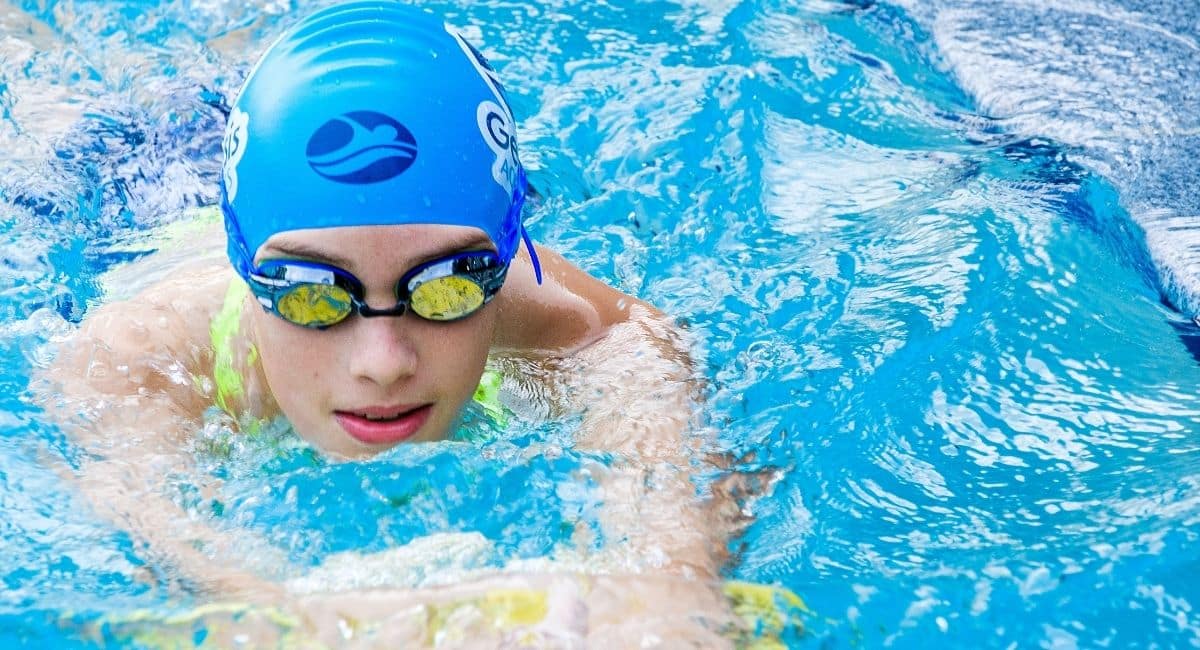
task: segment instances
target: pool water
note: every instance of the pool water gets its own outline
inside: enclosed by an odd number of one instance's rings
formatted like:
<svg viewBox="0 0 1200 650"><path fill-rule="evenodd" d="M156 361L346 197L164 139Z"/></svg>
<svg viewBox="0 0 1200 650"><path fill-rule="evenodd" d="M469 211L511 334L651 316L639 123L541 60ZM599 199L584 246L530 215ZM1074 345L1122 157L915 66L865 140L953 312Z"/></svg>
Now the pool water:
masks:
<svg viewBox="0 0 1200 650"><path fill-rule="evenodd" d="M771 476L771 494L745 504L756 520L732 546L731 578L780 584L802 596L814 612L797 647L1183 647L1200 645L1200 397L1194 387L1200 339L1190 273L1193 166L1197 10L1143 0L1044 7L1016 0L980 3L795 0L513 4L431 2L487 54L507 82L536 199L529 214L532 235L593 273L685 321L709 381L706 418L741 472ZM161 606L167 597L134 541L93 514L59 474L77 451L28 399L29 378L89 310L115 290L108 275L153 249L142 237L215 200L223 108L262 47L310 2L17 2L0 20L0 139L2 370L0 377L0 646L88 645L63 622ZM480 532L489 544L470 560L480 567L549 554L580 526L594 526L596 503L586 479L588 465L606 461L570 449L571 422L517 421L504 436L470 414L462 441L394 452L361 464L329 464L279 430L247 444L208 429L196 461L225 484L215 500L180 481L178 499L222 524L251 530L303 567L350 550L380 550L429 533Z"/></svg>

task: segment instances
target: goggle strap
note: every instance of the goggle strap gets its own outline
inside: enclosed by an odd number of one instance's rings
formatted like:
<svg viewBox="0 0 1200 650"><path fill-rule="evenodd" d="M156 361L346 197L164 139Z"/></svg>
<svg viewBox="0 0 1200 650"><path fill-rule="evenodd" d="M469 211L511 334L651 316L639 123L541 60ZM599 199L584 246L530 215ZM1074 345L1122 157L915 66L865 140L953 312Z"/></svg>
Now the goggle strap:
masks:
<svg viewBox="0 0 1200 650"><path fill-rule="evenodd" d="M249 251L234 211L226 199L226 189L223 177L219 182L222 200L220 206L225 230L227 234L227 253L236 273L244 280L248 282L253 268L252 255Z"/></svg>
<svg viewBox="0 0 1200 650"><path fill-rule="evenodd" d="M539 260L534 246L523 224L521 226L521 236L528 250L534 270L538 286L542 284L543 278Z"/></svg>

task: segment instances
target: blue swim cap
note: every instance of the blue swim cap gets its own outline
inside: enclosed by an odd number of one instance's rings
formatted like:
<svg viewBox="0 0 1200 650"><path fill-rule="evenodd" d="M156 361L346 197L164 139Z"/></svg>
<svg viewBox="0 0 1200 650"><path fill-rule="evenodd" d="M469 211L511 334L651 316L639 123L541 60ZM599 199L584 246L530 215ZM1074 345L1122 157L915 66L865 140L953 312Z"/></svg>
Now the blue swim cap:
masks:
<svg viewBox="0 0 1200 650"><path fill-rule="evenodd" d="M256 250L273 234L289 230L356 225L441 224L478 227L490 237L503 261L511 261L523 236L541 281L540 268L520 218L527 182L518 156L513 117L497 76L484 57L443 21L419 9L384 0L370 0L337 5L318 11L291 28L269 48L247 78L230 114L223 143L224 160L221 193L230 260L243 278L251 271Z"/></svg>

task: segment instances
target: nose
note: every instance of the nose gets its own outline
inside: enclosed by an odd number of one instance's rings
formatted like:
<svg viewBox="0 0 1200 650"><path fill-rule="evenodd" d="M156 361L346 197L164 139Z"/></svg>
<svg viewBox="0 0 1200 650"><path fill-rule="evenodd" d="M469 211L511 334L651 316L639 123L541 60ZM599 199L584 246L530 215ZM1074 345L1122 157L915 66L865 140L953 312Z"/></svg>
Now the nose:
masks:
<svg viewBox="0 0 1200 650"><path fill-rule="evenodd" d="M408 324L404 318L371 318L355 317L349 354L349 370L354 378L387 387L412 376L418 368L419 354L410 334Z"/></svg>

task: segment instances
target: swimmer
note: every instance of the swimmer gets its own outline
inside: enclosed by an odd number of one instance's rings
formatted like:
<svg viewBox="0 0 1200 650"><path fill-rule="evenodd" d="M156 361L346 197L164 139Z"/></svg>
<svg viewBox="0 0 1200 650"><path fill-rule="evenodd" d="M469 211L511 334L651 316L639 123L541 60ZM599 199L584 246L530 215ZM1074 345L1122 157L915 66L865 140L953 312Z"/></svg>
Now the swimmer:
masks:
<svg viewBox="0 0 1200 650"><path fill-rule="evenodd" d="M363 459L399 445L444 440L479 387L488 361L555 412L583 414L576 445L613 453L618 459L602 481L605 538L624 552L610 573L659 574L694 581L694 607L721 608L717 579L728 533L697 495L692 476L701 444L688 434L696 408L696 385L686 346L672 321L652 306L605 284L529 238L521 218L528 186L520 158L513 114L496 72L475 48L433 15L393 2L366 0L325 8L300 21L268 49L246 80L228 116L220 190L227 265L195 261L132 297L97 307L60 351L49 376L72 417L84 412L78 436L86 452L79 478L96 503L185 576L190 589L271 602L289 599L271 548L246 554L244 542L184 514L170 498L143 487L186 467L188 443L217 407L244 433L281 416L310 445L336 459ZM672 590L671 606L683 602Z"/></svg>

